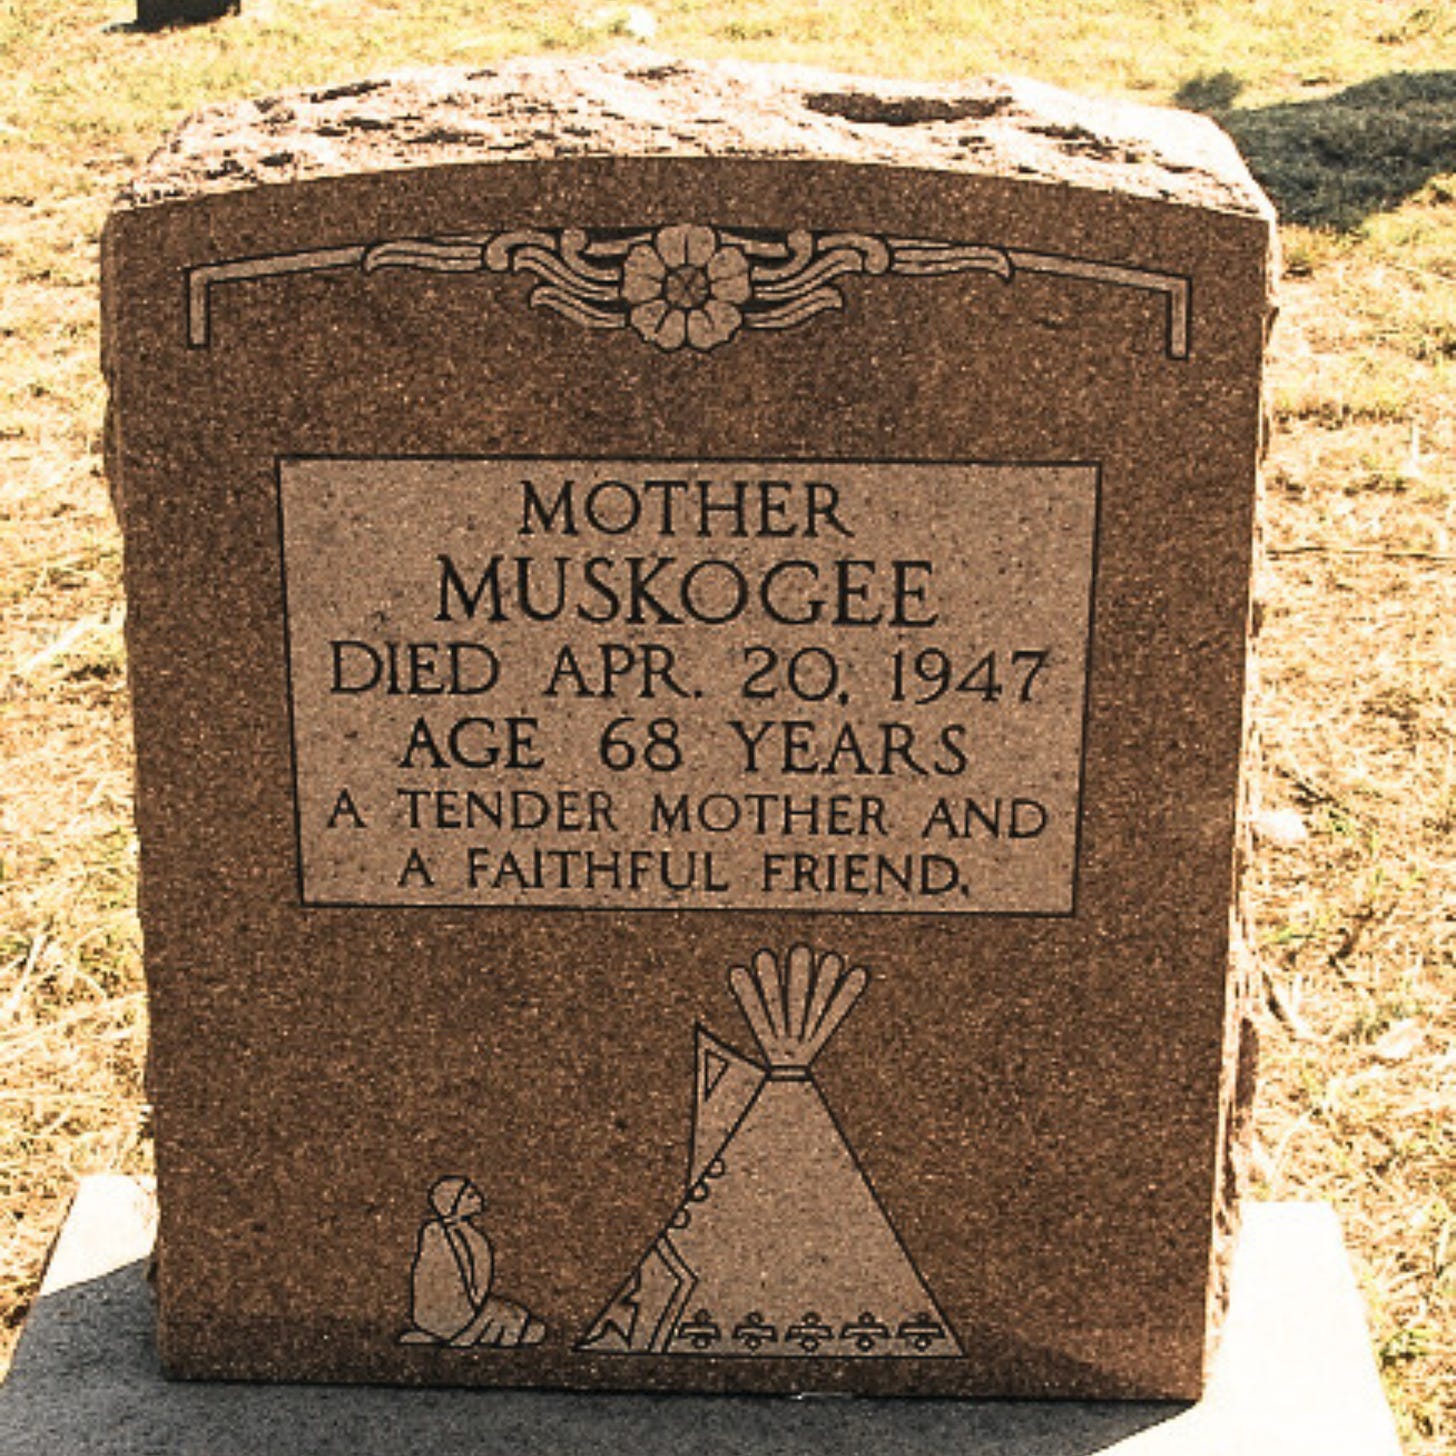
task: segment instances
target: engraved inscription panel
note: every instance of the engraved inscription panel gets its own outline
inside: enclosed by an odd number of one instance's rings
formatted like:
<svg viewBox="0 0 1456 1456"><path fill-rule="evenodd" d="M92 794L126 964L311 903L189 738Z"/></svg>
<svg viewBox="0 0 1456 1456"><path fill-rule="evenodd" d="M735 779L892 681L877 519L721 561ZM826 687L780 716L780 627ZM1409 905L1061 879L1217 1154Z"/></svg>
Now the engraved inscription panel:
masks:
<svg viewBox="0 0 1456 1456"><path fill-rule="evenodd" d="M1074 895L1098 486L1094 465L803 461L311 458L280 461L279 476L302 897L306 903L1066 914Z"/></svg>

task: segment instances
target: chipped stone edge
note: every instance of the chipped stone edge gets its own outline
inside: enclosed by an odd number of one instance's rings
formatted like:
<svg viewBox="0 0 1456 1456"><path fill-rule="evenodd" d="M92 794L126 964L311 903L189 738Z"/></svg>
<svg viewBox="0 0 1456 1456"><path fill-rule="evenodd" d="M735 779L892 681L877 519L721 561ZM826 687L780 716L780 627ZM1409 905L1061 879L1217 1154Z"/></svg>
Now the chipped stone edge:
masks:
<svg viewBox="0 0 1456 1456"><path fill-rule="evenodd" d="M517 58L489 70L430 69L211 105L188 116L116 198L113 213L279 186L434 167L525 161L572 161L614 156L666 159L715 157L746 161L797 161L921 169L938 174L1006 177L1023 182L1082 187L1273 221L1273 209L1226 133L1203 115L1127 101L1088 98L1033 80L988 75L953 84L877 78L789 65L691 61L637 49L569 59ZM342 134L350 145L290 156L292 170L264 171L286 153L241 160L224 154L213 173L196 174L210 143L263 135L271 117L281 121L275 144ZM424 126L430 109L474 122L475 131ZM742 109L738 130L716 111ZM398 93L400 115L388 115L391 93Z"/></svg>

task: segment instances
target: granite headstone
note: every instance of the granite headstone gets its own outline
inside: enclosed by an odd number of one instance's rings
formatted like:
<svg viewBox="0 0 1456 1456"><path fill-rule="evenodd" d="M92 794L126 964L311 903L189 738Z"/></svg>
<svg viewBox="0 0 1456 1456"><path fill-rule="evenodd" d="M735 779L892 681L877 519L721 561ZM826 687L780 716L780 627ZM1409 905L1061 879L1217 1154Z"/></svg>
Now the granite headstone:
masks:
<svg viewBox="0 0 1456 1456"><path fill-rule="evenodd" d="M170 26L194 24L220 19L228 15L238 13L241 7L241 0L137 0L136 27L142 30L162 29Z"/></svg>
<svg viewBox="0 0 1456 1456"><path fill-rule="evenodd" d="M933 86L635 56L400 77L216 108L189 120L120 199L103 248L110 467L125 530L160 1219L157 1280L162 1358L180 1376L753 1391L1188 1397L1200 1389L1219 1315L1251 1061L1233 924L1272 216L1227 139L1200 117L1085 101L1024 82Z"/></svg>

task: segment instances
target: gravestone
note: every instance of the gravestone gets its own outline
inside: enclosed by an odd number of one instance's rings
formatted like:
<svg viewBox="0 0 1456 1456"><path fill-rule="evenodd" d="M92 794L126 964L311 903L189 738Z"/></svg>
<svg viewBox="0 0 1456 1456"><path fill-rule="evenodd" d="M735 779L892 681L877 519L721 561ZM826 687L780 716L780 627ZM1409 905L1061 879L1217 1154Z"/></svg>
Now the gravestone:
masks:
<svg viewBox="0 0 1456 1456"><path fill-rule="evenodd" d="M191 119L118 203L104 241L110 467L125 531L160 1220L157 1278L162 1359L181 1376L612 1388L1175 1398L1198 1393L1219 1318L1251 1064L1233 921L1271 214L1225 137L1201 118L1082 101L1022 82L939 87L637 57L418 75L219 108Z"/></svg>
<svg viewBox="0 0 1456 1456"><path fill-rule="evenodd" d="M144 30L162 29L169 26L192 24L214 20L239 12L242 0L137 0L136 28Z"/></svg>

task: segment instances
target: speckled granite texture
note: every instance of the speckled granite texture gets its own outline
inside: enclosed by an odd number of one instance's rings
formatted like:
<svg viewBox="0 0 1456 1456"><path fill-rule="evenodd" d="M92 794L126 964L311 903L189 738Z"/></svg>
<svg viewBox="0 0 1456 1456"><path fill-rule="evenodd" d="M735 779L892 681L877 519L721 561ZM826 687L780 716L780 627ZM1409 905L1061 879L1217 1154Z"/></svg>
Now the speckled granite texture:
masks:
<svg viewBox="0 0 1456 1456"><path fill-rule="evenodd" d="M124 527L161 1223L157 1258L162 1360L181 1376L705 1391L1182 1399L1202 1388L1222 1301L1254 1055L1232 941L1272 215L1225 138L1206 119L1082 100L1019 80L936 86L636 55L407 76L214 108L188 121L121 197L103 242L109 469Z"/></svg>

